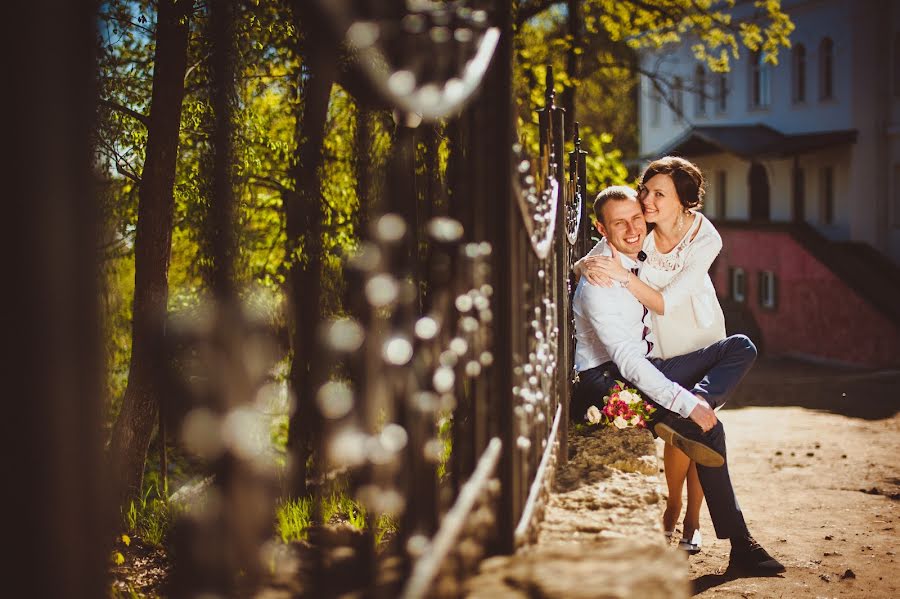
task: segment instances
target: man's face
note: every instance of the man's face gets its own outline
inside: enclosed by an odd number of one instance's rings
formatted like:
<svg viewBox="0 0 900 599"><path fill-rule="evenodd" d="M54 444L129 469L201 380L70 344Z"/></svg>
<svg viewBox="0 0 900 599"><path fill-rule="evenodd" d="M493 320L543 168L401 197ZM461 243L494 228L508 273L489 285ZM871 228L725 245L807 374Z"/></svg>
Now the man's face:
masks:
<svg viewBox="0 0 900 599"><path fill-rule="evenodd" d="M606 202L602 208L603 222L597 222L597 229L617 251L633 257L642 249L643 242L646 236L646 222L638 201L631 199L622 200L617 199Z"/></svg>

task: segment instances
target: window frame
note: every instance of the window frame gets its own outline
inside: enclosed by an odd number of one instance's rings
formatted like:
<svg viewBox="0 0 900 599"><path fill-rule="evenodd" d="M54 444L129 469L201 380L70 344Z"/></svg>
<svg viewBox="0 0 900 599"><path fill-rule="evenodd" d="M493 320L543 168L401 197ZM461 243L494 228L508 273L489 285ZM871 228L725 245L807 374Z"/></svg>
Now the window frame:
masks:
<svg viewBox="0 0 900 599"><path fill-rule="evenodd" d="M680 123L684 121L684 83L681 76L674 77L672 82L673 106L673 123Z"/></svg>
<svg viewBox="0 0 900 599"><path fill-rule="evenodd" d="M716 171L716 215L718 220L726 220L727 216L727 172L724 168Z"/></svg>
<svg viewBox="0 0 900 599"><path fill-rule="evenodd" d="M891 214L892 227L896 229L900 229L900 162L896 162L893 166L892 215Z"/></svg>
<svg viewBox="0 0 900 599"><path fill-rule="evenodd" d="M824 225L833 225L835 213L835 178L834 167L831 165L824 165L820 171L820 222Z"/></svg>
<svg viewBox="0 0 900 599"><path fill-rule="evenodd" d="M807 89L807 55L805 45L801 44L797 44L792 51L792 102L795 104L805 104L807 100L806 87Z"/></svg>
<svg viewBox="0 0 900 599"><path fill-rule="evenodd" d="M806 169L802 166L796 166L792 168L791 175L792 197L791 195L792 207L792 219L796 222L802 222L807 220L807 192ZM799 206L802 210L798 213L794 213L794 208Z"/></svg>
<svg viewBox="0 0 900 599"><path fill-rule="evenodd" d="M716 109L718 114L723 114L727 112L727 104L729 92L728 85L728 78L727 73L719 73L717 79L716 102Z"/></svg>
<svg viewBox="0 0 900 599"><path fill-rule="evenodd" d="M769 108L771 104L771 72L770 65L764 61L764 54L760 51L754 51L750 55L749 107L753 110L764 110Z"/></svg>
<svg viewBox="0 0 900 599"><path fill-rule="evenodd" d="M900 31L894 33L892 53L893 61L893 67L892 71L893 77L893 94L894 98L900 98Z"/></svg>
<svg viewBox="0 0 900 599"><path fill-rule="evenodd" d="M729 292L731 299L738 303L746 303L746 273L744 269L740 267L731 267L729 270Z"/></svg>
<svg viewBox="0 0 900 599"><path fill-rule="evenodd" d="M826 36L821 41L819 45L819 101L831 101L835 99L834 70L834 42L831 37Z"/></svg>
<svg viewBox="0 0 900 599"><path fill-rule="evenodd" d="M695 92L694 99L695 117L706 116L707 112L707 98L706 94L707 82L706 71L702 64L695 67L694 78Z"/></svg>
<svg viewBox="0 0 900 599"><path fill-rule="evenodd" d="M758 299L760 307L767 310L776 310L778 303L778 286L777 277L774 271L768 270L759 271L758 280Z"/></svg>
<svg viewBox="0 0 900 599"><path fill-rule="evenodd" d="M651 81L651 88L650 99L651 103L650 112L650 127L659 127L661 124L662 108L663 100L662 95L656 84Z"/></svg>

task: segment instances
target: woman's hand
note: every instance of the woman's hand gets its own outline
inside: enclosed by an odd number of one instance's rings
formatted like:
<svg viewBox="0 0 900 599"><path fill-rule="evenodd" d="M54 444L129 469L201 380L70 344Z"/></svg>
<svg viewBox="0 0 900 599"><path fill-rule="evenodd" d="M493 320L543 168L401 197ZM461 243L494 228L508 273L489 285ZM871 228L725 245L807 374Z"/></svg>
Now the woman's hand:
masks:
<svg viewBox="0 0 900 599"><path fill-rule="evenodd" d="M613 286L613 282L617 282L621 284L627 283L629 277L632 273L621 264L617 253L613 247L613 254L611 257L601 256L591 256L584 259L585 275L591 283L605 287L609 287Z"/></svg>
<svg viewBox="0 0 900 599"><path fill-rule="evenodd" d="M603 256L588 256L579 261L582 274L591 284L598 286L609 288L615 286L615 282L606 272L607 267L605 262L611 259Z"/></svg>

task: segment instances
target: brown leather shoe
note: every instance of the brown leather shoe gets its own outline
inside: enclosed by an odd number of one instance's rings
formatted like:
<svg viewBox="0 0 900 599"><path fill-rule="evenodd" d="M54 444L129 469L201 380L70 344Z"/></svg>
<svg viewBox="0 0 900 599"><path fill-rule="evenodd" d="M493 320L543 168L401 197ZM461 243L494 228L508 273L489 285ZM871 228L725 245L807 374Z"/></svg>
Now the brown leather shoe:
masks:
<svg viewBox="0 0 900 599"><path fill-rule="evenodd" d="M661 422L654 425L654 430L656 434L666 442L681 450L690 458L698 464L709 467L721 467L725 462L724 457L716 451L700 442L689 439L677 431L667 424Z"/></svg>

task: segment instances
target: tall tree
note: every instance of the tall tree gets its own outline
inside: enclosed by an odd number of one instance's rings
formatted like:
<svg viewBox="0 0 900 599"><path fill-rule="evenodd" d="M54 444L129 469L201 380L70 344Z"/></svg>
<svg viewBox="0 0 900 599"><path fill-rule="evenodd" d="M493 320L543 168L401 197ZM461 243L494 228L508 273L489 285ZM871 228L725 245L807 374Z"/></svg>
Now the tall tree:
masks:
<svg viewBox="0 0 900 599"><path fill-rule="evenodd" d="M146 156L139 184L137 225L134 245L135 259L135 280L132 328L132 346L128 382L121 411L112 431L110 457L122 501L140 492L147 450L158 415L161 398L160 382L163 365L161 351L165 325L168 295L168 276L174 208L174 187L188 47L190 23L194 0L159 0L155 38L156 42L150 112L147 122Z"/></svg>
<svg viewBox="0 0 900 599"><path fill-rule="evenodd" d="M315 333L321 318L323 243L323 210L320 171L323 160L323 145L329 100L336 75L336 62L318 32L311 14L300 14L300 2L295 2L298 31L303 33L298 40L298 56L303 65L303 75L299 77L302 113L296 122L295 137L297 148L295 161L288 174L294 189L285 193L284 202L287 221L287 242L291 252L288 280L288 286L293 319L290 324L291 368L289 378L297 403L289 425L288 446L292 456L291 484L293 495L307 495L308 462L314 449L316 410L314 399L321 367L316 361Z"/></svg>

